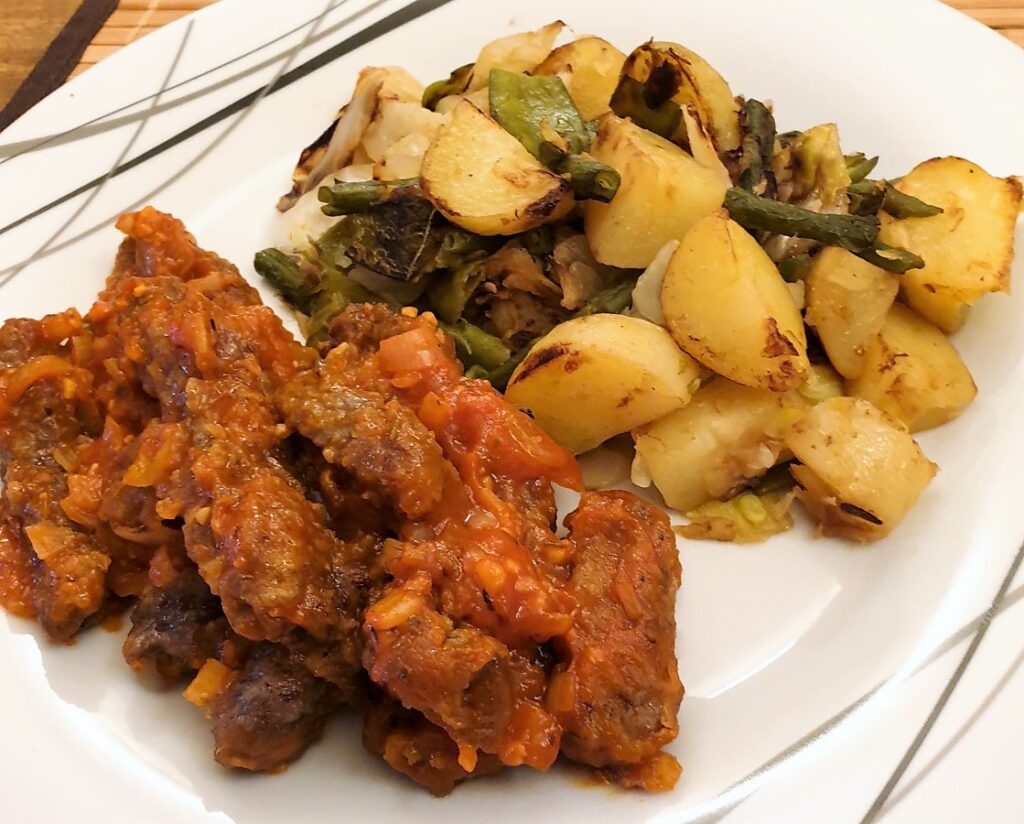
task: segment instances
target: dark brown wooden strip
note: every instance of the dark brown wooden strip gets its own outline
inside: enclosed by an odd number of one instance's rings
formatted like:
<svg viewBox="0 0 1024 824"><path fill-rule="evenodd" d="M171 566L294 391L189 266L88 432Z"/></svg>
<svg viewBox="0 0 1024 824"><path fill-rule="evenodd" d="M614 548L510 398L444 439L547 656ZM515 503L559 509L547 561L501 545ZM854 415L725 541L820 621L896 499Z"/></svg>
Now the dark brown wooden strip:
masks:
<svg viewBox="0 0 1024 824"><path fill-rule="evenodd" d="M63 83L74 68L91 40L117 6L117 0L84 0L32 70L0 113L0 132L18 117Z"/></svg>

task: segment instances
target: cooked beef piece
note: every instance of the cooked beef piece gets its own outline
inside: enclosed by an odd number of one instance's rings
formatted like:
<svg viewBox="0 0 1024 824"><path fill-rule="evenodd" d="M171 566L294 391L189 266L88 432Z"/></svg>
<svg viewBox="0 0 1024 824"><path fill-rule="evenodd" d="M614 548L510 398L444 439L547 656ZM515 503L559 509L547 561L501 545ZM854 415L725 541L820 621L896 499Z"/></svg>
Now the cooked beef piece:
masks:
<svg viewBox="0 0 1024 824"><path fill-rule="evenodd" d="M405 543L388 551L387 569L395 578L404 580L421 573L429 575L435 596L444 614L455 621L467 623L486 632L512 649L526 649L570 630L575 603L572 597L535 562L528 550L496 526L448 524L435 539Z"/></svg>
<svg viewBox="0 0 1024 824"><path fill-rule="evenodd" d="M225 690L218 695L211 708L216 760L223 765L256 771L270 772L279 770L298 757L321 736L327 720L340 704L337 692L328 682L316 678L304 667L290 659L286 650L276 645L264 644L250 657Z"/></svg>
<svg viewBox="0 0 1024 824"><path fill-rule="evenodd" d="M368 750L382 757L388 765L437 796L449 795L458 783L468 778L495 774L504 768L495 756L485 753L477 754L468 749L461 752L459 747L444 730L427 720L421 713L404 708L396 701L379 696L367 707L363 728L363 743Z"/></svg>
<svg viewBox="0 0 1024 824"><path fill-rule="evenodd" d="M17 610L37 615L50 639L68 641L89 617L99 611L107 594L106 574L111 558L93 538L67 517L60 504L68 493L66 466L74 462L78 447L96 432L89 431L91 415L85 414L92 376L74 364L67 340L81 330L81 318L72 310L37 321L12 320L0 327L0 474L4 528L5 555L11 556L13 574L21 574L22 582L10 589L29 593L29 603L10 605Z"/></svg>
<svg viewBox="0 0 1024 824"><path fill-rule="evenodd" d="M131 615L132 626L124 643L123 654L128 664L137 670L153 670L169 683L199 669L207 659L217 657L220 646L230 632L219 602L193 566L189 565L174 574L171 580L160 586L149 585L143 593Z"/></svg>
<svg viewBox="0 0 1024 824"><path fill-rule="evenodd" d="M365 554L362 546L350 551L329 528L323 509L309 500L298 481L273 456L286 432L271 398L275 387L318 360L314 352L299 345L232 267L196 247L174 218L146 210L121 223L140 248L133 265L145 276L125 278L103 295L115 320L108 325L120 343L122 373L131 376L159 401L165 424L181 422L186 434L185 466L153 476L164 516L182 516L187 550L212 592L218 596L234 631L251 640L283 640L298 628L323 641L337 641L351 651L353 677L358 669L358 616L362 601L363 573L352 560Z"/></svg>
<svg viewBox="0 0 1024 824"><path fill-rule="evenodd" d="M562 663L553 677L548 702L563 728L562 751L570 758L599 768L650 762L678 733L677 713L683 693L675 653L675 596L680 582L680 565L668 518L662 511L626 492L585 492L578 508L567 520L574 549L574 567L569 586L579 605L572 629L558 646Z"/></svg>
<svg viewBox="0 0 1024 824"><path fill-rule="evenodd" d="M415 317L396 313L384 304L359 303L349 305L332 320L328 328L328 338L322 345L324 354L340 344L350 347L362 358L374 354L377 350L381 341L414 328L419 322Z"/></svg>
<svg viewBox="0 0 1024 824"><path fill-rule="evenodd" d="M509 766L525 764L538 769L547 769L557 756L559 732L556 722L541 706L545 673L486 633L471 627L456 627L451 619L439 612L430 595L431 582L422 572L401 584L393 584L365 614L365 629L368 638L364 660L370 679L405 706L419 711L444 730L460 746L493 754Z"/></svg>
<svg viewBox="0 0 1024 824"><path fill-rule="evenodd" d="M317 371L303 372L278 392L277 401L288 425L321 447L325 460L347 470L364 486L377 491L398 510L413 518L423 517L440 499L444 481L444 463L440 448L431 434L410 409L379 391L379 380L366 379L367 365L359 361L355 350L342 345L330 352Z"/></svg>
<svg viewBox="0 0 1024 824"><path fill-rule="evenodd" d="M105 288L84 320L73 311L36 321L9 321L0 330L0 603L18 614L37 615L51 637L61 639L138 597L123 655L130 664L170 680L196 673L184 695L212 719L217 761L257 772L282 769L320 735L333 711L370 700L363 741L392 767L440 795L468 777L518 765L547 770L560 752L603 771L621 786L660 790L674 785L680 765L661 748L674 738L682 688L675 669L673 604L680 572L664 515L626 493L584 493L567 539L555 535L554 485L582 488L575 459L484 381L465 379L451 339L431 315L373 305L351 305L330 323L328 343L318 350L299 345L233 265L198 246L179 221L148 208L117 221L126 235Z"/></svg>

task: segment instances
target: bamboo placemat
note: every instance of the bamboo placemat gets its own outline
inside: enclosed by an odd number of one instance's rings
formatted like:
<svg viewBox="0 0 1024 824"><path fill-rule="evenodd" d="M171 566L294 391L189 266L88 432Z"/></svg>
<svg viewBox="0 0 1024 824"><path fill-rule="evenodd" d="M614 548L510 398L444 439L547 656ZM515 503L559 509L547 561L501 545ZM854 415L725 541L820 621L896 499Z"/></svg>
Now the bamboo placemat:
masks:
<svg viewBox="0 0 1024 824"><path fill-rule="evenodd" d="M86 50L71 76L81 73L110 54L166 24L217 0L120 0L119 6ZM1019 45L1024 46L1024 0L944 0L950 5L963 11L983 23L993 28Z"/></svg>
<svg viewBox="0 0 1024 824"><path fill-rule="evenodd" d="M137 40L167 24L217 0L120 0L118 6L87 48L70 77L75 76L121 48Z"/></svg>

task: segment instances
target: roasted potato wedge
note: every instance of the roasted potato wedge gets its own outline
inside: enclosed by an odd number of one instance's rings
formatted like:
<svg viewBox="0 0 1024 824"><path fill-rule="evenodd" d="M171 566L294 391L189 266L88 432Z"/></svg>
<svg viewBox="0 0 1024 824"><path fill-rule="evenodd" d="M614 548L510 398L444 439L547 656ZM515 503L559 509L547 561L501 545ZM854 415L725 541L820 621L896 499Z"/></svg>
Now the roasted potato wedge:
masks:
<svg viewBox="0 0 1024 824"><path fill-rule="evenodd" d="M864 346L881 327L899 289L898 278L838 247L826 247L816 256L806 277L806 321L817 333L833 366L845 378L857 378L864 370Z"/></svg>
<svg viewBox="0 0 1024 824"><path fill-rule="evenodd" d="M426 195L450 221L463 228L482 235L509 235L522 232L563 216L573 206L568 182L542 165L513 137L496 122L470 102L462 101L455 108L448 123L440 128L423 157L421 184Z"/></svg>
<svg viewBox="0 0 1024 824"><path fill-rule="evenodd" d="M548 56L552 49L554 42L564 27L562 21L555 21L535 31L519 33L496 39L486 44L480 51L471 74L467 90L471 92L481 88L487 84L490 72L494 67L513 72L530 72Z"/></svg>
<svg viewBox="0 0 1024 824"><path fill-rule="evenodd" d="M815 405L787 433L785 443L799 462L790 468L800 487L797 496L816 520L825 534L861 541L873 541L888 535L902 519L935 474L937 466L927 459L905 429L869 402L860 398L837 397Z"/></svg>
<svg viewBox="0 0 1024 824"><path fill-rule="evenodd" d="M601 263L626 268L645 268L665 243L682 237L691 226L722 203L726 187L716 172L705 167L673 143L614 115L605 114L590 152L596 159L615 168L621 175L620 188L610 204L587 201L585 215L585 231L595 258Z"/></svg>
<svg viewBox="0 0 1024 824"><path fill-rule="evenodd" d="M902 297L916 312L947 333L952 333L963 325L968 307L986 293L1009 291L1015 226L1022 198L1021 181L1017 178L995 178L975 164L957 157L944 157L923 162L895 184L899 190L943 209L943 214L922 218L895 219L884 215L879 239L890 245L904 247L919 254L925 261L924 268L908 271L901 280Z"/></svg>
<svg viewBox="0 0 1024 824"><path fill-rule="evenodd" d="M776 393L744 386L719 378L698 390L688 405L633 432L639 467L645 470L668 504L685 513L711 500L725 499L762 474L779 460L784 447L784 434L790 425L800 418L808 403L795 392ZM637 472L635 483L645 479Z"/></svg>
<svg viewBox="0 0 1024 824"><path fill-rule="evenodd" d="M741 140L739 121L739 106L725 78L702 57L690 49L675 43L653 45L667 45L683 56L688 63L691 77L696 81L698 91L710 116L710 122L703 123L720 152L730 151L739 147Z"/></svg>
<svg viewBox="0 0 1024 824"><path fill-rule="evenodd" d="M679 349L665 330L645 320L620 315L596 314L565 321L538 341L510 378L506 392L507 401L531 411L538 422L561 445L577 453L591 449L616 434L626 432L662 416L686 403L699 376L699 366Z"/></svg>
<svg viewBox="0 0 1024 824"><path fill-rule="evenodd" d="M558 75L563 81L583 120L591 120L609 111L609 101L617 83L626 55L604 39L594 36L585 36L555 49L545 60L531 72L535 75Z"/></svg>
<svg viewBox="0 0 1024 824"><path fill-rule="evenodd" d="M904 306L896 304L891 309L881 329L866 346L865 367L860 377L848 383L848 392L871 402L880 409L906 425L911 432L937 427L957 417L976 395L977 389L969 371L957 351L939 329Z"/></svg>
<svg viewBox="0 0 1024 824"><path fill-rule="evenodd" d="M777 391L794 388L805 380L809 366L803 322L787 288L771 260L753 237L728 217L724 210L717 210L698 221L681 240L668 265L662 288L661 299L666 325L681 348L714 372L744 385Z"/></svg>
<svg viewBox="0 0 1024 824"><path fill-rule="evenodd" d="M682 109L692 111L711 138L716 149L721 152L736 149L740 144L739 106L726 81L708 62L691 50L677 43L650 41L638 47L627 57L622 69L622 75L646 86L645 98L654 92L660 100L648 100L648 104L654 106L665 100L671 100ZM675 133L669 136L682 145L686 145L686 131L683 123L679 123Z"/></svg>

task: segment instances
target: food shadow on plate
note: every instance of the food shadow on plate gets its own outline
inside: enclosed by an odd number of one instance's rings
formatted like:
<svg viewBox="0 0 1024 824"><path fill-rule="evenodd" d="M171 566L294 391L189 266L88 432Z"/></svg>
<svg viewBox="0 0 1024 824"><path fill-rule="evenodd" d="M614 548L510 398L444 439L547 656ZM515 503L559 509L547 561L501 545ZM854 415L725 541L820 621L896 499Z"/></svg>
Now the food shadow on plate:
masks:
<svg viewBox="0 0 1024 824"><path fill-rule="evenodd" d="M80 635L72 646L50 644L35 623L6 615L8 632L32 643L39 649L39 678L44 679L56 698L73 707L99 729L102 739L90 735L84 746L106 753L120 748L124 758L143 763L164 782L168 796L186 794L199 800L213 821L216 813L240 821L321 821L326 811L346 809L356 821L372 812L385 820L401 820L412 804L447 804L443 800L434 801L420 788L394 774L383 761L362 748L360 714L349 710L332 719L318 742L282 773L269 775L230 770L215 763L212 757L213 740L203 714L181 697L184 681L162 690L134 675L120 656L125 631L107 632L97 627ZM510 789L545 782L597 785L583 770L558 763L547 776L524 770L507 771L482 782L468 782L452 798L473 805L480 794L507 793ZM104 758L114 770L121 759ZM157 796L152 801L154 808L166 802ZM603 792L598 786L589 786L589 792Z"/></svg>

